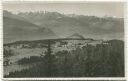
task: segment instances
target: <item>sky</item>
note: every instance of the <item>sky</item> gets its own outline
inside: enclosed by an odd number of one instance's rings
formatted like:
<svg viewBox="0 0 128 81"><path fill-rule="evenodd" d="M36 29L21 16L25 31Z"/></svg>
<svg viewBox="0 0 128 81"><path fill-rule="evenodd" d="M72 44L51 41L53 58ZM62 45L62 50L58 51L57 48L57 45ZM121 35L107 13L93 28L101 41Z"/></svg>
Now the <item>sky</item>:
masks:
<svg viewBox="0 0 128 81"><path fill-rule="evenodd" d="M14 13L22 12L26 12L33 11L31 12L38 11L42 11L57 12L67 14L72 14L83 15L96 16L101 17L105 16L116 17L123 17L124 15L124 3L118 2L24 2L26 1L18 2L14 2L10 1L12 2L3 2L3 9L5 10L12 11Z"/></svg>

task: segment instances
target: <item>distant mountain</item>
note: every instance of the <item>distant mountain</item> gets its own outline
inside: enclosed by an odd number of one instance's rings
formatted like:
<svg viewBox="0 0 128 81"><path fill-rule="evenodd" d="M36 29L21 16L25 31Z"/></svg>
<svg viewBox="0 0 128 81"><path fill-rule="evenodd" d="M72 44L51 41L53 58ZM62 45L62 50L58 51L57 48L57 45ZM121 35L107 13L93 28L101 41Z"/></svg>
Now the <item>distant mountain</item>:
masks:
<svg viewBox="0 0 128 81"><path fill-rule="evenodd" d="M74 33L74 34L66 38L78 39L85 39L83 36L77 33Z"/></svg>
<svg viewBox="0 0 128 81"><path fill-rule="evenodd" d="M72 35L72 34L77 32L84 36L88 38L90 37L95 38L99 38L99 39L103 38L108 39L115 39L113 38L119 39L123 38L124 34L124 22L123 18L117 18L107 17L101 18L93 16L76 15L74 14L69 15L61 14L57 12L49 12L43 11L41 12L33 12L23 13L19 13L18 15L25 18L27 20L33 23L42 27L46 27L49 28L59 35L61 36L59 37L66 37Z"/></svg>
<svg viewBox="0 0 128 81"><path fill-rule="evenodd" d="M93 16L88 16L71 14L67 15L65 14L61 14L57 12L49 12L45 11L35 12L23 12L16 14L6 11L5 10L3 14L4 16L4 31L5 35L4 38L9 39L19 39L19 37L22 41L22 37L24 39L35 39L39 40L43 38L56 38L60 37L61 38L65 38L70 36L77 32L85 38L102 39L123 39L124 37L124 19L122 18L115 18L109 17L101 18ZM22 31L22 35L21 33Z"/></svg>
<svg viewBox="0 0 128 81"><path fill-rule="evenodd" d="M27 21L25 18L18 15L12 13L6 10L3 11L3 16L6 17L7 17L20 20Z"/></svg>
<svg viewBox="0 0 128 81"><path fill-rule="evenodd" d="M4 43L13 42L19 40L37 40L42 39L53 38L57 37L53 31L47 28L38 26L29 22L21 20L11 18L7 17L3 17L3 25L4 33L3 31L4 35Z"/></svg>
<svg viewBox="0 0 128 81"><path fill-rule="evenodd" d="M24 18L29 21L38 25L44 24L49 22L55 20L64 16L66 16L56 12L52 12L42 11L40 12L29 12L21 13L23 12L18 13L18 16L20 16ZM50 24L51 23L49 23L49 24Z"/></svg>

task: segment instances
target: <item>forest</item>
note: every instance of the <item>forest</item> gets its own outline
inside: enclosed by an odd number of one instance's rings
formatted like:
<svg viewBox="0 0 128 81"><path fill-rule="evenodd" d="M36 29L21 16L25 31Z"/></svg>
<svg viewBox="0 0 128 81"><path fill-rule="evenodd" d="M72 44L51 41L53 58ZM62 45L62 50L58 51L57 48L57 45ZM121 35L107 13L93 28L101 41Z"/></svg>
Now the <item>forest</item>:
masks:
<svg viewBox="0 0 128 81"><path fill-rule="evenodd" d="M76 50L69 51L65 50L54 53L52 52L50 40L48 43L47 48L47 52L45 52L45 56L36 57L24 58L18 62L20 63L18 64L32 63L35 61L41 63L37 63L36 67L33 67L28 69L24 69L20 71L10 72L9 75L5 75L4 77L123 77L124 75L124 42L120 40L111 40L106 42L108 42L108 44L98 44L95 46L88 44L87 45L82 47L83 48L76 48Z"/></svg>

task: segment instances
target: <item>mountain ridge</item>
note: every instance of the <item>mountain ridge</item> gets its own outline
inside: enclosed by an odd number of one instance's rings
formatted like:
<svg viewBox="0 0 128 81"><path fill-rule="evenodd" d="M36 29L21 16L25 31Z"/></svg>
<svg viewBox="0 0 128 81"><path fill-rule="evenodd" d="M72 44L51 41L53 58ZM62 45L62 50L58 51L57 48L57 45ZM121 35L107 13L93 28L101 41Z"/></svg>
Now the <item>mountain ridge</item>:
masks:
<svg viewBox="0 0 128 81"><path fill-rule="evenodd" d="M3 17L3 24L4 28L3 26L4 32L3 31L4 35L4 43L13 42L13 41L22 40L29 40L44 39L54 37L56 37L55 33L51 30L47 28L43 28L36 25L32 23L20 20L7 17Z"/></svg>
<svg viewBox="0 0 128 81"><path fill-rule="evenodd" d="M22 18L24 19L20 19L26 22L30 22L30 23L34 24L40 28L39 31L42 32L43 30L43 28L45 28L52 31L60 38L64 38L70 36L75 33L77 32L78 33L86 38L91 38L89 37L96 39L123 39L124 37L124 22L123 18L113 18L111 17L101 18L94 16L74 15L67 15L56 12L30 12L26 13L22 12L18 14L13 14L13 13L9 12L14 15L9 18L13 18L14 16L15 15L18 17ZM19 21L19 18L15 18L18 19Z"/></svg>

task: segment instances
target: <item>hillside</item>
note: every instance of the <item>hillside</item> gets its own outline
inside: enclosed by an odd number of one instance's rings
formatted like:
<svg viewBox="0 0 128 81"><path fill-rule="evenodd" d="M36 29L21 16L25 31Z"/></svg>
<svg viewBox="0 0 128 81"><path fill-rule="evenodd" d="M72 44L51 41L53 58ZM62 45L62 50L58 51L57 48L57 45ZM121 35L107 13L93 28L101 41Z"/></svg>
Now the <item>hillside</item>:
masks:
<svg viewBox="0 0 128 81"><path fill-rule="evenodd" d="M47 38L56 37L56 35L52 32L53 31L49 29L44 27L40 27L36 25L26 21L15 19L7 17L3 17L3 24L4 28L3 26L4 32L3 31L4 35L4 43L13 42L13 41L22 40L30 40L43 39Z"/></svg>
<svg viewBox="0 0 128 81"><path fill-rule="evenodd" d="M7 17L20 20L27 21L25 18L12 13L6 10L3 11L3 16L6 17Z"/></svg>
<svg viewBox="0 0 128 81"><path fill-rule="evenodd" d="M123 40L124 36L124 23L123 18L117 18L107 17L101 18L93 16L77 15L62 14L57 12L49 12L45 11L35 12L22 12L17 14L13 14L13 13L7 11L3 11L4 13L3 12L4 18L3 16L4 28L4 37L5 41L3 42L7 42L11 41L12 42L16 40L38 40L42 39L63 38L68 37L74 34L75 33L77 33L81 35L85 38L103 39L107 40L114 39L119 39Z"/></svg>
<svg viewBox="0 0 128 81"><path fill-rule="evenodd" d="M85 39L83 36L77 33L74 33L74 34L68 37L67 38L80 39Z"/></svg>
<svg viewBox="0 0 128 81"><path fill-rule="evenodd" d="M47 11L43 12L43 11L41 12L33 12L19 13L18 15L25 18L27 20L33 23L42 27L46 27L51 29L52 30L57 34L61 36L59 37L66 37L72 35L74 33L78 33L84 36L85 37L89 38L90 37L95 38L99 38L99 39L103 38L108 39L122 39L124 34L123 31L124 33L124 23L123 18L117 18L107 17L101 18L93 16L77 15L74 14L74 15L61 14L57 12L45 12Z"/></svg>
<svg viewBox="0 0 128 81"><path fill-rule="evenodd" d="M4 77L16 77L14 78L21 77L48 77L49 71L53 74L52 77L90 77L88 76L95 77L117 77L121 76L124 77L124 42L120 40L112 40L100 42L95 41L87 42L87 40L83 40L79 41L75 40L55 40L50 42L52 43L49 43L44 40L39 40L41 41L17 41L17 42L4 45ZM50 69L46 66L48 66L52 69ZM51 52L51 53L48 52L52 51ZM48 61L49 59L50 63Z"/></svg>

